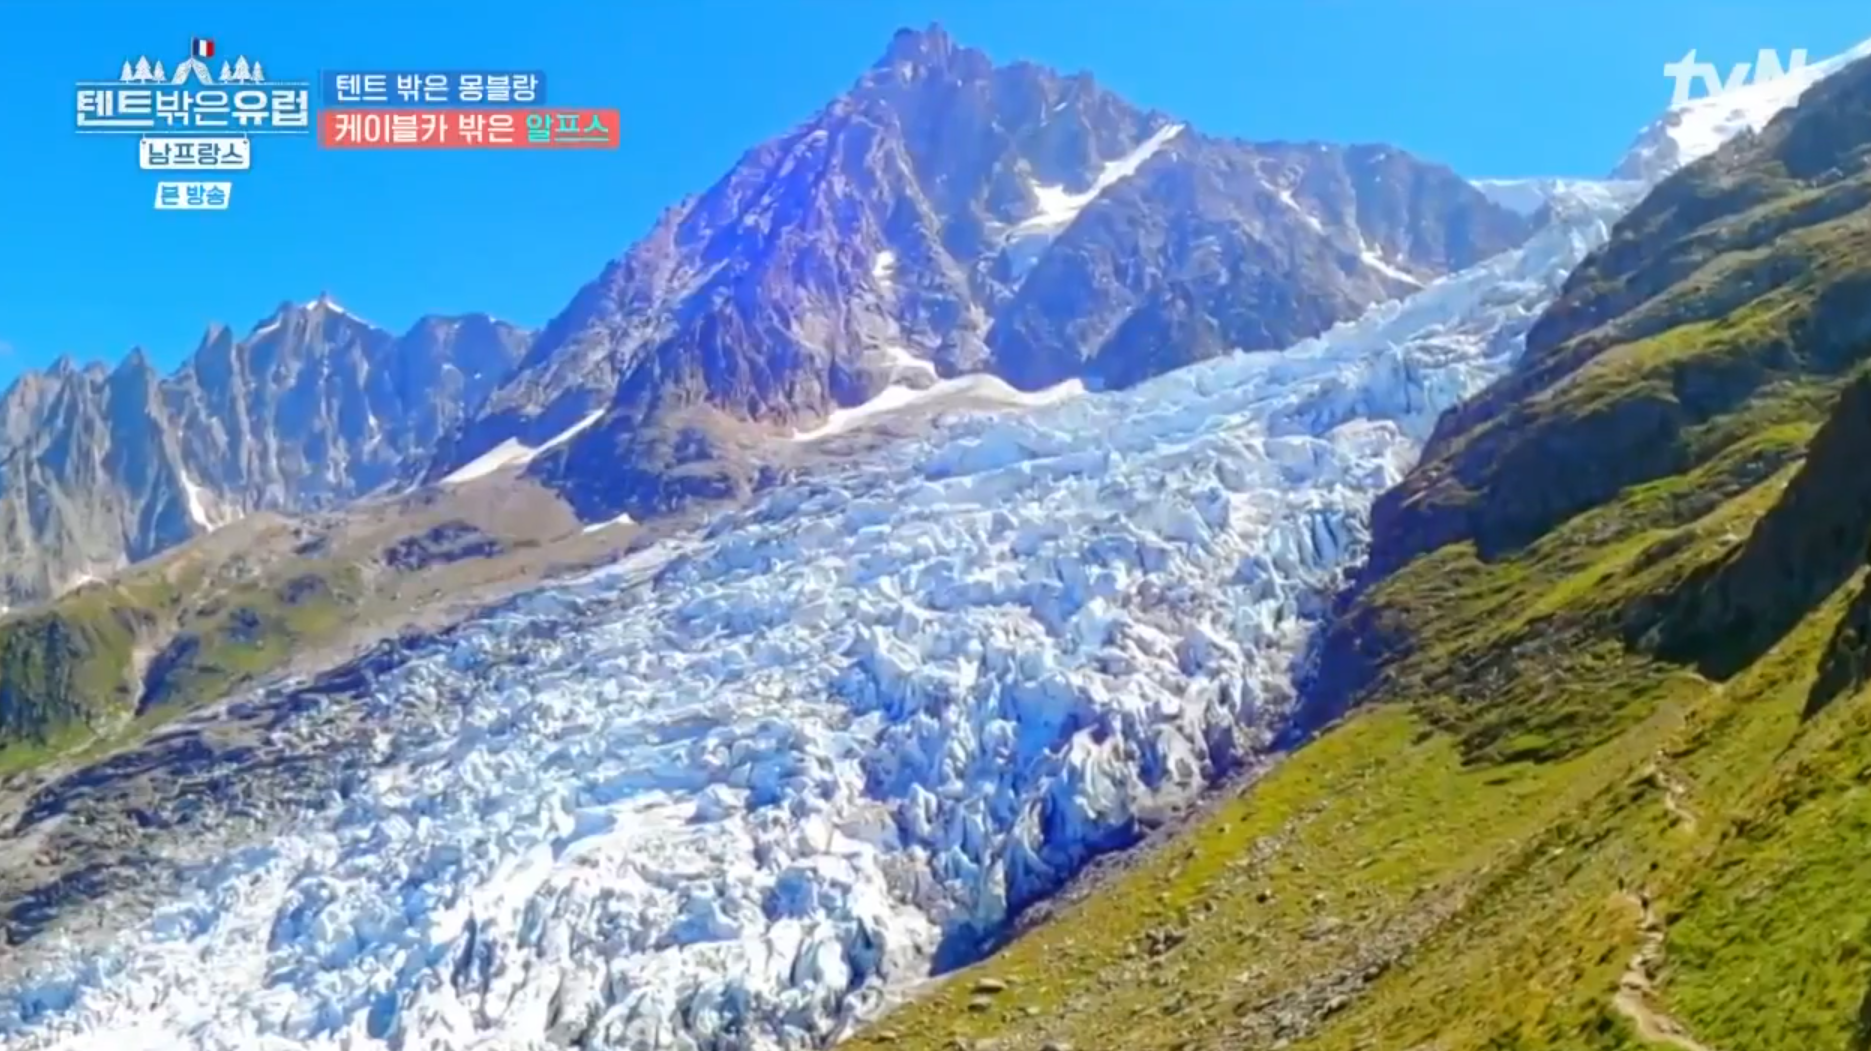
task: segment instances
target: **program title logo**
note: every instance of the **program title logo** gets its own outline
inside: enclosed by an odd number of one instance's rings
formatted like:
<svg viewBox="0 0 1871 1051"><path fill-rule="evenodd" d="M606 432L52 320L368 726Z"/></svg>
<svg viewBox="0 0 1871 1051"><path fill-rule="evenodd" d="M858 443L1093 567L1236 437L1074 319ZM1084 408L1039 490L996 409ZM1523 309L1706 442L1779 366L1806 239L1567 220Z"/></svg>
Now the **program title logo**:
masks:
<svg viewBox="0 0 1871 1051"><path fill-rule="evenodd" d="M312 131L309 82L270 80L262 63L244 55L218 57L213 38L193 37L187 56L168 69L160 59L153 62L146 55L124 60L116 80L79 81L76 87L75 129L79 134L139 135L139 167L145 170L240 172L251 167L252 135L307 135ZM157 185L154 205L160 209L219 209L227 207L233 184L226 182L164 182Z"/></svg>

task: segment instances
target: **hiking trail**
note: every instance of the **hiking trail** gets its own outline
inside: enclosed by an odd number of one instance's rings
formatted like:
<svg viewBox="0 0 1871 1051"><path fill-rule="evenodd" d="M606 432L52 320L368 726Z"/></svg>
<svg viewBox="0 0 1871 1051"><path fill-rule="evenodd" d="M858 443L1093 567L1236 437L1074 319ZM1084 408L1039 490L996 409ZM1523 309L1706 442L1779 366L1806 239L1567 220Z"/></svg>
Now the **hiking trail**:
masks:
<svg viewBox="0 0 1871 1051"><path fill-rule="evenodd" d="M1662 969L1667 932L1665 924L1648 890L1640 889L1636 893L1624 892L1621 896L1639 910L1642 937L1641 944L1622 975L1613 1002L1614 1009L1635 1027L1640 1037L1647 1042L1672 1046L1682 1051L1717 1051L1695 1039L1684 1024L1663 1010L1655 1001L1655 983ZM1646 778L1663 791L1663 804L1666 811L1686 829L1694 830L1697 818L1686 802L1687 789L1672 773L1660 753L1646 771Z"/></svg>

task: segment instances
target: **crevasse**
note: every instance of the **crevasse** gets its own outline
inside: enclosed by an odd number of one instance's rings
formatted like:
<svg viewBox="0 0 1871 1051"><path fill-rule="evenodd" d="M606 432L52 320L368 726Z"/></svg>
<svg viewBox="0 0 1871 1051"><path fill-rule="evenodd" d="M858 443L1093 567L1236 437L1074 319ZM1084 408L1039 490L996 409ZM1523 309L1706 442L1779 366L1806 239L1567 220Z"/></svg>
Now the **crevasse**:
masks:
<svg viewBox="0 0 1871 1051"><path fill-rule="evenodd" d="M1330 592L1364 552L1369 503L1407 469L1439 413L1504 370L1528 327L1628 200L1581 184L1531 243L1285 352L1228 356L1120 393L1088 395L1020 414L949 419L930 436L793 489L571 584L542 589L419 648L372 683L366 757L266 842L190 843L196 865L154 914L125 916L100 940L42 946L29 983L0 992L0 1033L8 1048L259 1049L797 1048L830 1042L953 948L1059 885L1096 853L1132 840L1140 821L1264 753L1291 704L1290 670Z"/></svg>

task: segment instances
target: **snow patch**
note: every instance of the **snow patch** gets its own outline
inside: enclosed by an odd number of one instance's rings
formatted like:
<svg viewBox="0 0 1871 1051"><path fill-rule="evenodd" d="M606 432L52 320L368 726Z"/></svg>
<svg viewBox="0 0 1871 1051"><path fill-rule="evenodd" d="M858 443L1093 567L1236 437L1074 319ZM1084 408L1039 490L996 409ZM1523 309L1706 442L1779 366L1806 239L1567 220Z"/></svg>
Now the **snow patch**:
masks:
<svg viewBox="0 0 1871 1051"><path fill-rule="evenodd" d="M1079 193L1068 191L1062 185L1031 183L1030 188L1036 202L1036 212L1010 229L1004 250L1015 275L1026 273L1044 252L1046 246L1106 190L1134 173L1185 128L1180 124L1168 124L1124 156L1104 163L1089 189Z"/></svg>
<svg viewBox="0 0 1871 1051"><path fill-rule="evenodd" d="M901 371L924 376L932 380L939 378L937 370L932 362L917 356L904 346L897 344L886 344L877 348L876 352L883 358L886 368L895 371Z"/></svg>
<svg viewBox="0 0 1871 1051"><path fill-rule="evenodd" d="M457 485L480 478L506 467L526 463L536 454L536 450L512 438L508 438L440 480L440 485Z"/></svg>
<svg viewBox="0 0 1871 1051"><path fill-rule="evenodd" d="M886 250L878 253L873 263L871 274L880 287L886 290L892 288L897 259L894 252Z"/></svg>
<svg viewBox="0 0 1871 1051"><path fill-rule="evenodd" d="M568 442L597 422L603 416L603 410L594 410L567 429L538 447L532 447L512 438L505 439L485 453L465 464L440 480L439 485L457 485L483 477L503 469L526 464L542 453Z"/></svg>
<svg viewBox="0 0 1871 1051"><path fill-rule="evenodd" d="M1749 84L1673 106L1641 133L1618 170L1622 173L1656 180L1709 154L1743 131L1759 132L1780 113L1796 104L1808 88L1861 58L1871 56L1871 40L1866 40L1837 56L1790 71L1778 78ZM1718 66L1720 76L1729 71Z"/></svg>
<svg viewBox="0 0 1871 1051"><path fill-rule="evenodd" d="M190 476L185 469L180 472L180 479L184 492L187 513L197 527L211 531L217 526L208 513L205 492Z"/></svg>
<svg viewBox="0 0 1871 1051"><path fill-rule="evenodd" d="M585 534L590 534L602 531L617 526L634 524L634 518L627 513L622 513L613 518L585 526L581 532Z"/></svg>
<svg viewBox="0 0 1871 1051"><path fill-rule="evenodd" d="M1667 134L1676 146L1678 164L1688 164L1712 152L1744 130L1758 132L1782 111L1795 105L1805 90L1844 64L1836 57L1828 62L1810 66L1773 80L1750 84L1739 90L1691 100L1673 109Z"/></svg>
<svg viewBox="0 0 1871 1051"><path fill-rule="evenodd" d="M1164 146L1184 129L1182 124L1170 124L1160 129L1130 152L1119 158L1105 162L1089 189L1080 193L1069 192L1062 185L1032 184L1031 188L1037 203L1036 214L1016 226L1016 233L1041 232L1055 234L1069 225L1088 206L1113 185L1132 175Z"/></svg>
<svg viewBox="0 0 1871 1051"><path fill-rule="evenodd" d="M1322 223L1318 218L1296 201L1290 188L1276 188L1275 193L1278 200L1297 215L1303 222L1316 232L1324 233L1325 229Z"/></svg>
<svg viewBox="0 0 1871 1051"><path fill-rule="evenodd" d="M859 406L834 410L823 425L808 431L795 433L789 440L796 442L810 442L850 431L894 415L926 410L946 402L986 403L981 407L1002 409L1039 407L1057 403L1085 392L1083 381L1071 380L1037 392L1023 392L990 374L972 374L944 380L921 388L892 384Z"/></svg>
<svg viewBox="0 0 1871 1051"><path fill-rule="evenodd" d="M604 416L604 410L598 409L592 411L559 434L534 450L535 455L545 452L567 443L597 423Z"/></svg>
<svg viewBox="0 0 1871 1051"><path fill-rule="evenodd" d="M1360 237L1360 259L1367 266L1387 276L1419 288L1424 286L1422 280L1392 264Z"/></svg>

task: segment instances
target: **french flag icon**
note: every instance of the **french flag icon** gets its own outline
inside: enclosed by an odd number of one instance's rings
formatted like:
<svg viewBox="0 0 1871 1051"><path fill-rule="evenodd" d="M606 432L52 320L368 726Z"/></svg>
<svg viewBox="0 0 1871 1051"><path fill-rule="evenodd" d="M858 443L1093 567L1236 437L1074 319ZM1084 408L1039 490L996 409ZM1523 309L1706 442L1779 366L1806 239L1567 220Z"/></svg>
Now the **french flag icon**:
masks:
<svg viewBox="0 0 1871 1051"><path fill-rule="evenodd" d="M215 50L214 41L210 38L192 37L191 48L193 57L199 59L209 59L213 57Z"/></svg>

